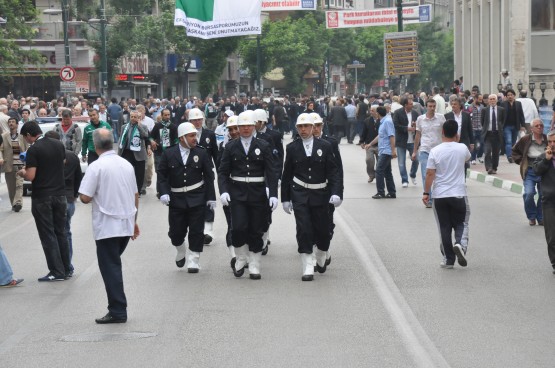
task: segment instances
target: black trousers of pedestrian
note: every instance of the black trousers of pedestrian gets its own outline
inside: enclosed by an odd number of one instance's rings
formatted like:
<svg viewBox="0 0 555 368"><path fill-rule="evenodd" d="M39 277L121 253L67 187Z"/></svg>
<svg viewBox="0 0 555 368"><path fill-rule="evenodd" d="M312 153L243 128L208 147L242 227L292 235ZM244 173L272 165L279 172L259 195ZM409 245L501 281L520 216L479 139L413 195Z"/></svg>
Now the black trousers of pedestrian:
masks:
<svg viewBox="0 0 555 368"><path fill-rule="evenodd" d="M209 206L205 206L204 217L204 221L207 222L214 222L215 218L215 212Z"/></svg>
<svg viewBox="0 0 555 368"><path fill-rule="evenodd" d="M329 208L328 204L316 206L312 206L308 204L293 203L294 212L296 223L296 235L298 246L298 253L312 254L314 243L320 251L329 251L330 242L331 238L329 230Z"/></svg>
<svg viewBox="0 0 555 368"><path fill-rule="evenodd" d="M375 172L376 174L376 185L378 194L385 195L385 190L386 186L389 194L394 195L396 194L396 190L392 173L392 169L391 164L392 156L387 154L380 154L378 157L378 161Z"/></svg>
<svg viewBox="0 0 555 368"><path fill-rule="evenodd" d="M123 159L124 158L133 166L138 190L140 191L143 185L145 176L146 165L146 161L139 161L135 159L134 152L128 149L125 149L122 154Z"/></svg>
<svg viewBox="0 0 555 368"><path fill-rule="evenodd" d="M544 203L542 208L543 214L544 228L547 245L548 255L552 266L555 271L555 207L547 206L546 207Z"/></svg>
<svg viewBox="0 0 555 368"><path fill-rule="evenodd" d="M440 246L442 254L446 257L447 263L449 265L454 265L456 258L456 256L453 250L452 234L454 230L455 242L460 244L463 234L467 209L465 197L448 197L446 198L434 198L433 203L433 207L440 234L440 238L441 242Z"/></svg>
<svg viewBox="0 0 555 368"><path fill-rule="evenodd" d="M499 156L501 145L499 134L496 132L488 132L484 140L484 156L485 166L486 170L497 170L499 162Z"/></svg>
<svg viewBox="0 0 555 368"><path fill-rule="evenodd" d="M272 222L272 211L270 206L268 206L267 210L266 221L263 230L264 233L268 231L270 226Z"/></svg>
<svg viewBox="0 0 555 368"><path fill-rule="evenodd" d="M328 204L328 212L329 224L330 242L332 238L333 238L335 225L334 222L333 218L335 210L335 206L332 204Z"/></svg>
<svg viewBox="0 0 555 368"><path fill-rule="evenodd" d="M263 245L263 241L262 237L264 233L264 229L267 224L267 213L268 201L249 202L236 200L232 200L230 203L231 208L232 232L233 246L240 247L247 244L251 252L257 253L262 251Z"/></svg>
<svg viewBox="0 0 555 368"><path fill-rule="evenodd" d="M32 198L32 213L34 218L45 256L48 268L51 274L56 276L63 277L69 273L71 269L69 245L67 239L65 227L67 212L67 200L65 196L51 196L43 198Z"/></svg>
<svg viewBox="0 0 555 368"><path fill-rule="evenodd" d="M161 152L159 153L154 153L154 171L156 172L162 157L162 152L163 152L161 147L159 147L157 151L154 152ZM158 194L160 193L158 183L156 180L156 193ZM146 165L145 167L145 172L146 170Z"/></svg>
<svg viewBox="0 0 555 368"><path fill-rule="evenodd" d="M170 205L168 214L169 224L169 230L168 235L170 238L173 245L178 246L182 245L188 232L189 249L194 252L202 252L204 243L204 212L205 206L202 205L185 209L175 208Z"/></svg>
<svg viewBox="0 0 555 368"><path fill-rule="evenodd" d="M111 316L118 318L127 318L127 311L126 313L127 303L124 288L122 270L121 256L126 248L130 239L129 235L124 237L116 237L96 240L98 264L104 283L108 300L108 310Z"/></svg>
<svg viewBox="0 0 555 368"><path fill-rule="evenodd" d="M99 157L97 153L93 151L88 151L87 156L87 162L89 166L92 162L93 162L97 160Z"/></svg>
<svg viewBox="0 0 555 368"><path fill-rule="evenodd" d="M231 227L232 229L231 220L231 211L230 206L223 206L223 210L225 215L227 224L226 239L226 243L227 247L232 246L232 238Z"/></svg>

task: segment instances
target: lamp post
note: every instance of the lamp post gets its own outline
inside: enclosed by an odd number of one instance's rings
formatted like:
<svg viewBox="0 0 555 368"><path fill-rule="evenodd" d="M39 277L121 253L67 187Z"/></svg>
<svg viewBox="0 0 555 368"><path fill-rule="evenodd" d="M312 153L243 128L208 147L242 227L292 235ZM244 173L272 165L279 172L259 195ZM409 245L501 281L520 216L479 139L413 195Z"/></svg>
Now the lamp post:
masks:
<svg viewBox="0 0 555 368"><path fill-rule="evenodd" d="M536 99L534 98L535 82L529 82L529 88L531 92L531 98L534 102L535 103L536 103Z"/></svg>
<svg viewBox="0 0 555 368"><path fill-rule="evenodd" d="M522 82L519 81L518 85L517 83L517 88L519 92L520 95L521 90L523 89L523 85Z"/></svg>
<svg viewBox="0 0 555 368"><path fill-rule="evenodd" d="M101 54L99 86L99 90L102 95L105 96L107 91L107 80L108 82L107 73L107 57L106 36L106 32L107 22L105 8L105 0L100 0L100 19L90 19L89 24L100 23L100 29L96 29L100 31L101 49Z"/></svg>
<svg viewBox="0 0 555 368"><path fill-rule="evenodd" d="M62 14L63 31L64 51L64 58L65 66L70 66L70 49L68 35L68 23L69 7L68 0L61 0L62 9L47 9L42 13L49 15L57 15Z"/></svg>
<svg viewBox="0 0 555 368"><path fill-rule="evenodd" d="M256 61L257 63L257 71L256 75L257 81L257 95L260 96L262 91L261 84L261 74L260 72L261 56L260 35L257 35L256 39L257 43Z"/></svg>
<svg viewBox="0 0 555 368"><path fill-rule="evenodd" d="M539 106L543 106L547 105L547 101L545 98L546 83L545 82L541 82L540 85L540 89L542 93L542 96L539 102Z"/></svg>
<svg viewBox="0 0 555 368"><path fill-rule="evenodd" d="M497 86L498 92L501 92L503 89L503 85L500 83L499 82Z"/></svg>

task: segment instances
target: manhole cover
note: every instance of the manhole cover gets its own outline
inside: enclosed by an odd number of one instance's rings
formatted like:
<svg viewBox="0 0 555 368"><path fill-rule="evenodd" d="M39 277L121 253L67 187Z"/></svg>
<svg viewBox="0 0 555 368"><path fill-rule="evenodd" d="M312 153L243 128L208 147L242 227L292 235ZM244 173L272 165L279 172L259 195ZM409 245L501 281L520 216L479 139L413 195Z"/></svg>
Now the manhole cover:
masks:
<svg viewBox="0 0 555 368"><path fill-rule="evenodd" d="M63 336L60 341L69 342L93 342L116 341L131 340L144 338L148 338L157 336L157 333L147 332L129 332L125 333L90 333L69 335Z"/></svg>

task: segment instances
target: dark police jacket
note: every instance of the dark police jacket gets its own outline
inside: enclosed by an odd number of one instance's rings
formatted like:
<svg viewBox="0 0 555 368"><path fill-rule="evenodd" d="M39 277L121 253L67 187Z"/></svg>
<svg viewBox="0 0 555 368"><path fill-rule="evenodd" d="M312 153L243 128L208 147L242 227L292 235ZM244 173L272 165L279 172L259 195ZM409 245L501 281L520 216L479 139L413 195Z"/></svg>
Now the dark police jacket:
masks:
<svg viewBox="0 0 555 368"><path fill-rule="evenodd" d="M197 144L199 146L206 149L215 166L217 160L218 152L218 147L215 134L212 130L207 129L203 128L202 132Z"/></svg>
<svg viewBox="0 0 555 368"><path fill-rule="evenodd" d="M283 169L283 156L284 152L283 147L281 133L268 129L264 133L260 132L257 132L257 138L264 140L269 143L272 154L274 158L274 166L277 178L281 180L281 176ZM281 148L281 154L279 153Z"/></svg>
<svg viewBox="0 0 555 368"><path fill-rule="evenodd" d="M333 137L322 134L321 139L323 139L329 143L331 144L333 153L338 170L340 181L341 194L339 195L341 199L343 199L344 183L344 174L343 169L342 160L339 149L339 145L338 140Z"/></svg>
<svg viewBox="0 0 555 368"><path fill-rule="evenodd" d="M331 195L342 196L339 173L333 152L332 145L325 140L314 138L312 155L307 158L302 139L298 139L287 145L286 152L286 156L282 178L281 189L281 202L293 201L293 204L297 203L308 204L314 206L327 205ZM319 184L327 182L327 187L322 189L307 189L293 182L293 176L308 184Z"/></svg>
<svg viewBox="0 0 555 368"><path fill-rule="evenodd" d="M275 170L274 160L270 146L266 141L259 139L253 137L249 148L248 155L245 154L244 148L240 138L228 142L224 149L218 169L218 181L220 193L229 193L232 202L235 200L253 202L267 200L266 187L269 187L269 197L277 197L277 185L278 181ZM248 183L231 180L232 175L234 177L265 177L265 182L254 182Z"/></svg>
<svg viewBox="0 0 555 368"><path fill-rule="evenodd" d="M206 202L215 200L214 175L211 159L206 150L198 146L190 150L186 165L183 164L179 144L165 150L162 155L157 171L157 181L159 189L161 195L170 194L170 207L180 208L185 209L202 205L206 205ZM170 188L178 188L195 185L203 180L205 185L191 191L185 192L172 192Z"/></svg>

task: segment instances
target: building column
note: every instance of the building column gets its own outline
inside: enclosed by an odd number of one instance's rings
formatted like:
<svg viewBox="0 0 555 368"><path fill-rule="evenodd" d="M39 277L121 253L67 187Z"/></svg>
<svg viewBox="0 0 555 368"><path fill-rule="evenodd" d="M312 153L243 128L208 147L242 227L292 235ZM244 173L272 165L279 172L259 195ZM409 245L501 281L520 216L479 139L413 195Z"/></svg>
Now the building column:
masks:
<svg viewBox="0 0 555 368"><path fill-rule="evenodd" d="M454 32L454 74L455 72L454 80L461 76L465 77L464 78L464 84L471 83L470 76L464 75L464 60L463 58L464 54L463 35L462 37L463 32L462 11L462 0L454 0L454 22L453 26Z"/></svg>
<svg viewBox="0 0 555 368"><path fill-rule="evenodd" d="M480 62L482 73L479 85L480 87L480 91L484 93L491 93L492 87L490 75L490 71L486 68L491 64L491 46L489 37L480 37ZM488 31L490 30L491 18L491 10L489 0L481 0L480 15L480 29Z"/></svg>

